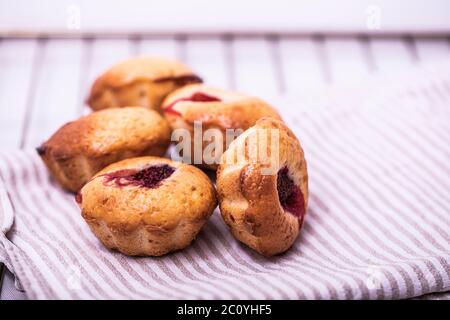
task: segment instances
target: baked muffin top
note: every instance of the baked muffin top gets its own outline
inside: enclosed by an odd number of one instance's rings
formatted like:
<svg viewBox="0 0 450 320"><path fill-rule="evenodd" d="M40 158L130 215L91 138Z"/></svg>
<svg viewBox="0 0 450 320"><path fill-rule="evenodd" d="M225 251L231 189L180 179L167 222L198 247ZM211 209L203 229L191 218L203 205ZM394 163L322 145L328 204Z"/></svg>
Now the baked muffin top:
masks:
<svg viewBox="0 0 450 320"><path fill-rule="evenodd" d="M204 221L211 213L217 204L215 191L214 187L206 174L196 167L167 159L156 157L140 157L125 160L112 164L97 173L80 191L81 207L85 218L104 221L110 227L128 232L142 226L151 231L167 232L175 228L181 223L195 223Z"/></svg>
<svg viewBox="0 0 450 320"><path fill-rule="evenodd" d="M157 57L141 56L122 61L114 65L105 71L101 76L97 78L93 85L87 103L108 88L113 89L128 85L135 82L142 81L149 81L158 82L171 81L188 83L193 82L202 82L201 78L195 75L191 69L182 63L172 59Z"/></svg>
<svg viewBox="0 0 450 320"><path fill-rule="evenodd" d="M261 99L233 91L221 89L201 84L190 84L179 89L171 93L163 102L162 109L174 129L179 125L177 117L182 119L186 124L191 124L195 121L200 121L206 127L211 126L226 129L228 128L245 129L255 124L257 120L265 116L281 119L276 110L267 103Z"/></svg>
<svg viewBox="0 0 450 320"><path fill-rule="evenodd" d="M44 143L38 149L38 153L50 155L56 159L63 159L72 157L81 154L93 158L124 150L144 150L164 140L164 143L168 144L170 139L170 128L166 120L156 111L140 107L126 107L124 108L106 109L92 113L77 120L68 123L63 126Z"/></svg>

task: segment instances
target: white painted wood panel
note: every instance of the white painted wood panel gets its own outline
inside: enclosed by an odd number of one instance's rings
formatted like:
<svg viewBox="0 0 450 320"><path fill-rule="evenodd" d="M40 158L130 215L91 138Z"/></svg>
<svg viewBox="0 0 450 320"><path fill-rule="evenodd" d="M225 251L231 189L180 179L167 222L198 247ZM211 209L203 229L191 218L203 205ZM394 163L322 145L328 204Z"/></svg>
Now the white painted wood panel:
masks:
<svg viewBox="0 0 450 320"><path fill-rule="evenodd" d="M37 146L45 140L65 123L72 120L77 116L77 112L79 108L80 82L80 72L82 52L82 40L53 40L45 43L42 47L42 57L38 63L39 74L36 78L36 83L32 84L36 87L36 92L29 111L31 116L26 132L26 137L24 147L28 148Z"/></svg>
<svg viewBox="0 0 450 320"><path fill-rule="evenodd" d="M373 54L376 70L379 73L389 73L400 72L410 67L415 63L413 54L408 46L408 44L405 40L396 38L390 39L374 39L370 41L371 49Z"/></svg>
<svg viewBox="0 0 450 320"><path fill-rule="evenodd" d="M176 40L173 38L145 38L140 40L139 39L138 51L139 55L143 55L158 56L176 59L178 56L178 50Z"/></svg>
<svg viewBox="0 0 450 320"><path fill-rule="evenodd" d="M21 138L28 100L27 98L29 93L32 80L33 63L37 49L37 40L4 40L0 42L0 103L0 143L3 148L8 148L15 149L19 147L21 142Z"/></svg>
<svg viewBox="0 0 450 320"><path fill-rule="evenodd" d="M225 88L230 88L231 86L230 80L227 76L227 70L230 66L227 65L226 54L226 44L222 39L200 38L189 38L186 42L185 51L185 62L194 69L194 71L198 73L208 85Z"/></svg>
<svg viewBox="0 0 450 320"><path fill-rule="evenodd" d="M325 85L325 77L322 71L321 61L320 60L315 43L311 38L282 38L279 43L280 51L280 58L283 72L286 84L286 90L288 94L294 94L303 90L307 90L315 87Z"/></svg>
<svg viewBox="0 0 450 320"><path fill-rule="evenodd" d="M133 44L131 40L127 39L95 39L84 49L89 51L87 55L89 60L86 64L83 71L86 74L82 77L85 79L82 84L81 95L82 99L79 103L84 103L85 99L88 95L91 86L98 76L114 64L122 60L129 58L132 54ZM83 115L91 111L87 106L83 107L81 105Z"/></svg>
<svg viewBox="0 0 450 320"><path fill-rule="evenodd" d="M232 48L231 53L233 61L236 89L242 92L262 97L270 100L279 93L278 90L277 80L274 62L270 50L270 45L268 40L264 38L237 38L232 43Z"/></svg>
<svg viewBox="0 0 450 320"><path fill-rule="evenodd" d="M336 39L326 39L325 43L326 53L329 60L330 70L330 74L332 82L341 84L350 83L356 83L362 80L369 75L369 70L366 57L364 57L363 44L358 39L352 38L345 39L340 38Z"/></svg>
<svg viewBox="0 0 450 320"><path fill-rule="evenodd" d="M447 39L416 39L415 42L419 59L421 63L438 63L444 61L450 61L450 41Z"/></svg>

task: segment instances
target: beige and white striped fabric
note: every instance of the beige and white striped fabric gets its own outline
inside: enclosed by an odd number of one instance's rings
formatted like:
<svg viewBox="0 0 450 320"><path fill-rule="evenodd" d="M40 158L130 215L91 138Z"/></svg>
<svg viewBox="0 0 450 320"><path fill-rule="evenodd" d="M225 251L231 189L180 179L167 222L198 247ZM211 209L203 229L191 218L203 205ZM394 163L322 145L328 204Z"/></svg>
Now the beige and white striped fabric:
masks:
<svg viewBox="0 0 450 320"><path fill-rule="evenodd" d="M36 299L57 298L80 299L243 299L394 299L415 297L430 293L450 291L450 72L441 69L440 74L426 72L406 77L406 81L383 79L362 87L354 87L327 95L322 94L311 99L280 99L278 103L286 120L302 141L308 161L310 178L310 195L309 209L301 235L291 250L280 256L269 258L261 257L240 244L230 235L217 210L195 242L185 250L159 258L130 258L104 248L88 229L71 194L65 193L50 180L46 170L33 150L0 154L0 171L3 182L0 192L2 203L1 209L0 259L15 273L29 298ZM412 78L420 78L419 83L408 83Z"/></svg>

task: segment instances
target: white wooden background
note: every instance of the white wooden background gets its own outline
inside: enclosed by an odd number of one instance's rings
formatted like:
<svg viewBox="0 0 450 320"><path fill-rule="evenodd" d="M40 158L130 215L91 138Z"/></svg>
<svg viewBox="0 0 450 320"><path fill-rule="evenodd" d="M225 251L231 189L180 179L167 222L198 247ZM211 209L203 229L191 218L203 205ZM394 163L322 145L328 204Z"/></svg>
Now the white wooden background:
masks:
<svg viewBox="0 0 450 320"><path fill-rule="evenodd" d="M224 35L198 36L179 35L163 37L99 38L65 39L32 38L24 39L0 38L0 142L2 149L34 148L64 123L88 111L83 101L94 78L103 70L116 61L136 54L152 54L178 58L188 64L213 85L242 91L272 100L279 94L294 94L300 90L315 89L325 86L361 81L370 74L401 71L416 65L450 59L450 42L448 37L422 38L410 35L386 38L374 37L286 36L266 35L250 37ZM1 299L16 299L26 297L12 287L12 275L5 271Z"/></svg>
<svg viewBox="0 0 450 320"><path fill-rule="evenodd" d="M337 1L321 0L234 0L221 1L201 0L114 0L42 0L36 1L22 0L0 1L0 34L72 33L113 34L148 33L146 34L181 32L215 34L225 32L231 32L235 34L274 32L285 34L290 33L316 33L337 34L348 33L352 34L364 32L379 34L388 34L410 32L416 34L445 34L450 30L450 2L446 0L344 0ZM80 26L76 29L66 26L74 13L79 16ZM375 28L369 26L374 14L379 17L379 26Z"/></svg>

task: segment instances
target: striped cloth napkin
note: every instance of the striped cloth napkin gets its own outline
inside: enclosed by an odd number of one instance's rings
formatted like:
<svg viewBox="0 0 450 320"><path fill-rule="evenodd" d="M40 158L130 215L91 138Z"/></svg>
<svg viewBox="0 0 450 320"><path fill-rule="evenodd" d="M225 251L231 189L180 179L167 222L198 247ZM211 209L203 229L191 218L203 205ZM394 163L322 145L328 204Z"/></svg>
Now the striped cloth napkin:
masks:
<svg viewBox="0 0 450 320"><path fill-rule="evenodd" d="M379 79L365 84L301 99L281 99L275 104L282 107L283 116L301 140L307 157L310 180L310 197L308 213L299 239L286 254L266 259L237 242L229 233L217 210L193 244L188 249L158 258L133 258L105 249L90 231L81 217L73 196L61 190L49 177L45 168L33 150L0 153L0 171L4 186L0 187L1 209L0 259L18 278L28 297L32 299L60 298L69 299L300 299L394 299L415 297L430 293L450 291L450 74L449 69L440 68L439 73L421 70L400 79Z"/></svg>

